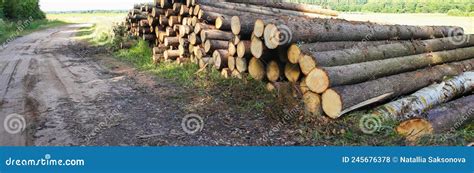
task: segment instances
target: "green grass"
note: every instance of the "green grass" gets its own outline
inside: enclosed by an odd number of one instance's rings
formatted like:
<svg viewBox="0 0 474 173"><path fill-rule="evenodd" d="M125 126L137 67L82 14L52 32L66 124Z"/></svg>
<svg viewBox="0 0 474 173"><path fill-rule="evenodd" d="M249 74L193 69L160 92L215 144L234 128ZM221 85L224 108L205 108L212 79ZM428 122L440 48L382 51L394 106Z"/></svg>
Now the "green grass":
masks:
<svg viewBox="0 0 474 173"><path fill-rule="evenodd" d="M28 34L32 32L48 28L55 27L67 24L67 22L65 22L57 20L33 20L35 21L25 23L25 21L5 21L0 19L0 43L4 43L6 41L10 39L14 39L16 37ZM19 22L20 22L24 23L20 25Z"/></svg>

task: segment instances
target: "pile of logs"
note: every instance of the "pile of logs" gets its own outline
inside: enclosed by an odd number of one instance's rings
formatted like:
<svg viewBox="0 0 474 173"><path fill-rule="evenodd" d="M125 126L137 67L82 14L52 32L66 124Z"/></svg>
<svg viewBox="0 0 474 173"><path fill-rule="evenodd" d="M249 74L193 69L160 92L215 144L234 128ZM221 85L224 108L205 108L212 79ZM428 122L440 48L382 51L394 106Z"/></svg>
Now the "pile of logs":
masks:
<svg viewBox="0 0 474 173"><path fill-rule="evenodd" d="M164 61L190 62L198 64L202 68L211 67L221 71L222 76L242 78L248 74L253 79L266 82L269 90L277 88L283 83L289 83L297 89L296 96L302 98L307 114L314 116L326 115L334 119L354 110L386 102L408 94L415 93L394 103L389 103L375 110L376 114L390 118L414 114L408 119L397 119L403 121L418 118L435 106L472 93L472 73L463 73L474 70L474 35L465 35L462 28L453 26L427 26L385 25L366 22L347 21L337 18L338 12L311 5L305 5L274 1L250 0L156 0L152 3L137 5L129 13L126 20L129 33L153 44L153 62L158 63ZM440 113L434 113L426 122L438 122L447 118L436 118ZM425 100L434 99L424 105L414 105L413 100ZM466 99L460 98L456 102L472 104L472 95ZM459 76L459 81L442 81L448 76ZM433 87L425 92L419 90L441 80ZM455 89L449 91L448 87L456 87L462 91ZM469 117L472 118L472 109Z"/></svg>

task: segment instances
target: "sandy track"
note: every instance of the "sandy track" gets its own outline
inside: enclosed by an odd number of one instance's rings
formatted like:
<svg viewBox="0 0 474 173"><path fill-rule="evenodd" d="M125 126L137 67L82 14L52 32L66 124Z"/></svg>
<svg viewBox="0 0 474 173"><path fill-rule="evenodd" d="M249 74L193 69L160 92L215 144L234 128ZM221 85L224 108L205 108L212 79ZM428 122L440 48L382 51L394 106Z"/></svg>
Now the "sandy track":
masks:
<svg viewBox="0 0 474 173"><path fill-rule="evenodd" d="M211 95L200 95L191 90L180 87L169 81L139 72L103 53L104 51L74 41L73 37L81 25L72 25L36 32L17 39L9 44L7 48L0 50L0 146L11 145L17 146L26 145L51 146L88 145L114 146L145 145L297 145L295 132L287 126L251 110L244 110L234 105L224 102L221 98ZM203 128L196 134L185 133L182 126L183 118L190 114L198 114L203 120ZM24 130L19 133L11 134L13 127L5 127L5 118L12 114L21 116L26 122ZM276 125L278 131L272 130Z"/></svg>

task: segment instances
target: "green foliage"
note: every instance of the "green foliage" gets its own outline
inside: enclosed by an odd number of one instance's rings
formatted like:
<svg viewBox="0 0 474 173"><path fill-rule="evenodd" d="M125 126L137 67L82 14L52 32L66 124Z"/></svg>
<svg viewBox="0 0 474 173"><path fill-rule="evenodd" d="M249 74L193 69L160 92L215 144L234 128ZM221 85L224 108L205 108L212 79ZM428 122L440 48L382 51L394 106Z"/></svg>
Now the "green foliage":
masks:
<svg viewBox="0 0 474 173"><path fill-rule="evenodd" d="M9 19L17 20L26 19L45 19L45 14L40 10L39 5L39 0L20 0L22 1L16 0L1 0L3 1L4 15Z"/></svg>
<svg viewBox="0 0 474 173"><path fill-rule="evenodd" d="M3 7L3 0L0 0L0 19L1 19L5 17Z"/></svg>
<svg viewBox="0 0 474 173"><path fill-rule="evenodd" d="M152 55L152 50L149 46L149 43L145 41L141 40L135 46L130 49L126 50L121 50L117 52L117 56L122 59L132 63L140 67L144 68L152 63L150 56Z"/></svg>
<svg viewBox="0 0 474 173"><path fill-rule="evenodd" d="M356 11L371 12L394 13L447 13L451 10L458 10L460 11L450 12L460 16L467 16L474 11L474 3L472 3L472 0L427 0L423 1L415 0L287 0L285 1L292 2L314 4L332 8L339 11L350 11L348 12Z"/></svg>

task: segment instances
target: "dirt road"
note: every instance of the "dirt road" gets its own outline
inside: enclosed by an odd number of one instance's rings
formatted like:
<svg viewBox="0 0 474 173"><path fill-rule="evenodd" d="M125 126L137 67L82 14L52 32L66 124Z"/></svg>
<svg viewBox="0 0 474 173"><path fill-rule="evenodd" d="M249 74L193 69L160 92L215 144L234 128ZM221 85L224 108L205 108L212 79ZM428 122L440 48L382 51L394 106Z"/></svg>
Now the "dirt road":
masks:
<svg viewBox="0 0 474 173"><path fill-rule="evenodd" d="M11 145L19 146L24 145L54 146L85 145L125 146L132 145L294 145L301 142L290 126L271 119L256 112L239 111L234 107L226 105L220 99L198 94L181 88L172 82L139 72L124 63L119 62L107 55L105 50L90 47L75 41L73 37L81 25L71 25L37 32L14 40L5 48L0 50L0 128L0 146ZM216 105L219 109L209 109Z"/></svg>

